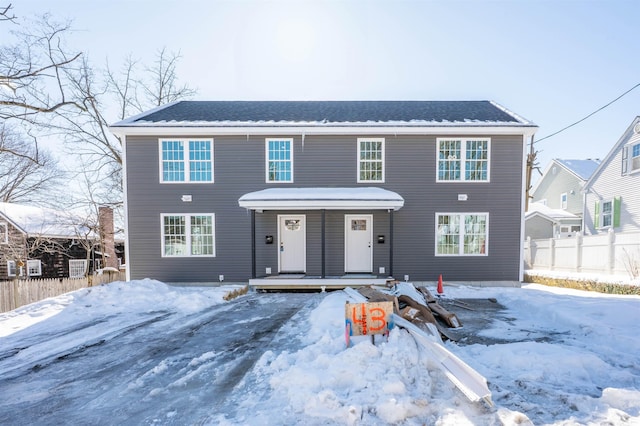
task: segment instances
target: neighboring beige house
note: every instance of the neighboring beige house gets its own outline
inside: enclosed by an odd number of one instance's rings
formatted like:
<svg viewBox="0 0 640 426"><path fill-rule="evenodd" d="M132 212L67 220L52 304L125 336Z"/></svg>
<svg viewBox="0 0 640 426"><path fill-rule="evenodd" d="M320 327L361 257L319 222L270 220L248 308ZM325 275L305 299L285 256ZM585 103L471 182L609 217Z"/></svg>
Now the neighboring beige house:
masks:
<svg viewBox="0 0 640 426"><path fill-rule="evenodd" d="M525 219L525 235L534 238L569 237L581 232L584 201L583 187L589 178L601 163L598 159L577 160L573 159L553 159L551 163L547 166L543 174L531 191L532 198Z"/></svg>

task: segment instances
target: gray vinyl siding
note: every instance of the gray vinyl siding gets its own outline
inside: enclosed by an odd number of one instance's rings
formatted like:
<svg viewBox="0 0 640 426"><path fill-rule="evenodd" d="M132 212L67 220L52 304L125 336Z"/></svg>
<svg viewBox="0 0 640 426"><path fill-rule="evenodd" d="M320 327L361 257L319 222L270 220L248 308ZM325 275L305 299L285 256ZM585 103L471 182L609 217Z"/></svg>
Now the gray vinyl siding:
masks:
<svg viewBox="0 0 640 426"><path fill-rule="evenodd" d="M126 137L129 266L132 280L148 277L170 282L187 281L199 282L216 281L221 273L227 281L245 281L251 277L251 213L238 206L238 199L245 193L273 187L360 187L375 186L397 192L405 199L404 207L394 213L393 274L398 280L409 274L411 280L435 281L440 273L448 281L515 281L519 280L523 150L523 136L491 136L490 182L436 183L436 138L440 135L418 136L381 136L374 134L346 136L314 136L294 137L294 183L265 183L265 139L273 136L207 136L214 140L214 184L159 184L158 137ZM216 256L203 258L161 258L161 228L160 217L161 213L214 213L216 221ZM307 274L319 276L321 272L321 211L292 210L256 212L256 276L264 276L266 266L277 274L277 215L286 213L306 215ZM486 256L435 256L435 214L452 212L489 213L489 236ZM383 266L389 274L389 213L385 211L362 211L326 210L326 276L341 276L344 272L344 214L373 214L373 273ZM357 183L357 137L385 137L385 183ZM265 235L274 235L274 245L265 244ZM181 202L181 195L192 195L192 203ZM385 244L377 244L376 235L385 235ZM458 194L467 194L468 201L458 201Z"/></svg>

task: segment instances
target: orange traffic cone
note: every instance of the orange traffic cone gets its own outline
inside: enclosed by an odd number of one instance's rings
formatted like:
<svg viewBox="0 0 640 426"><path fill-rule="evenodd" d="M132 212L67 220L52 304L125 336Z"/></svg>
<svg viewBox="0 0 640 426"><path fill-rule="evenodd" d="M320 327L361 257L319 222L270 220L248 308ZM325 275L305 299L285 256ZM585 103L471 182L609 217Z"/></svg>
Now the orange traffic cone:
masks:
<svg viewBox="0 0 640 426"><path fill-rule="evenodd" d="M437 291L438 295L440 295L444 294L442 277L442 273L441 275L440 273L437 286Z"/></svg>

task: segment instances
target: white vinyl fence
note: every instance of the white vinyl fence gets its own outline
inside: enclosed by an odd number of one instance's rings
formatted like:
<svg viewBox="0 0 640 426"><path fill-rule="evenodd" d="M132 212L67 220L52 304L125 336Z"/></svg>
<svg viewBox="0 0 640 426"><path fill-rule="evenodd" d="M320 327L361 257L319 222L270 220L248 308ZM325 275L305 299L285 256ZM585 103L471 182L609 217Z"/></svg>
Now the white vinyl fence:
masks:
<svg viewBox="0 0 640 426"><path fill-rule="evenodd" d="M559 271L615 275L625 275L636 278L640 267L640 233L633 233L617 234L610 232L603 235L586 236L578 235L568 238L531 240L529 237L525 242L524 249L525 268L530 269L555 270Z"/></svg>

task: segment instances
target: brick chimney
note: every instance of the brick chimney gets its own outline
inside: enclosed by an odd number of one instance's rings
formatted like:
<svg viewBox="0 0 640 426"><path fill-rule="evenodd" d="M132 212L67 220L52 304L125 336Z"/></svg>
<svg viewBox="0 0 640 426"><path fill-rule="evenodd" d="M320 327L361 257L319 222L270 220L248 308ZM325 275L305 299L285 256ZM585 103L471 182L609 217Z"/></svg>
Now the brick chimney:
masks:
<svg viewBox="0 0 640 426"><path fill-rule="evenodd" d="M99 208L98 215L98 219L100 238L102 244L101 251L106 255L104 259L105 261L105 267L112 267L118 269L118 260L115 252L114 233L114 217L112 208L103 206Z"/></svg>

